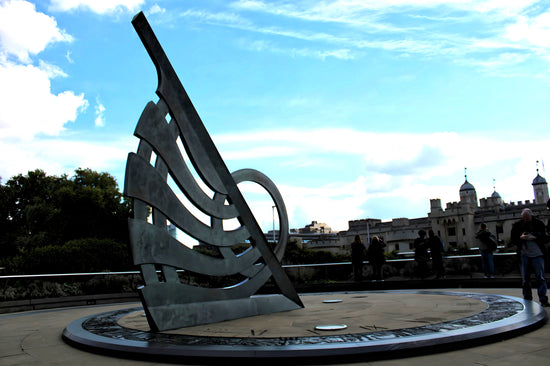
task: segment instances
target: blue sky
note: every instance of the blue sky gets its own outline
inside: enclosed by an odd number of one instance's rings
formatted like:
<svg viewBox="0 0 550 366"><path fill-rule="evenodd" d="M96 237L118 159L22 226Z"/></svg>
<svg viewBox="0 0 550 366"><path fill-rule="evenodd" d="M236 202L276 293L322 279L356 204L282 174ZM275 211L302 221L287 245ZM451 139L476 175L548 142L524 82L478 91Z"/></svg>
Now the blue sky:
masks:
<svg viewBox="0 0 550 366"><path fill-rule="evenodd" d="M148 101L156 101L157 74L130 22L137 11L143 10L230 170L254 167L274 180L285 199L292 229L316 220L345 231L348 220L368 218L424 217L429 210L429 198L441 198L442 203L459 200L459 187L464 181L464 167L468 167L468 179L477 189L478 199L492 194L493 184L506 202L533 199L532 183L539 162L540 173L545 177L544 162L550 162L548 125L550 93L550 5L547 1L509 0L248 1L48 0L40 1L0 0L0 152L3 157L0 169L2 180L40 167L50 174L71 174L79 166L111 173L122 186L127 153L136 150L138 141L132 134L140 114ZM252 184L240 185L264 230L272 227L272 212L268 196Z"/></svg>

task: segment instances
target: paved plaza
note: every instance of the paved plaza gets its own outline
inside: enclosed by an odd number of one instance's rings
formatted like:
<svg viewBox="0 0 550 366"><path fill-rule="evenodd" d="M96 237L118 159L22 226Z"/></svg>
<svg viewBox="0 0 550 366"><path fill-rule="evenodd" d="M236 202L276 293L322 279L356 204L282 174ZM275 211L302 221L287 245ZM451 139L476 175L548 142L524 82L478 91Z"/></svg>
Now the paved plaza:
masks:
<svg viewBox="0 0 550 366"><path fill-rule="evenodd" d="M421 324L428 324L465 317L483 310L485 303L462 297L445 297L438 295L422 295L378 294L366 291L346 294L324 294L320 296L302 295L306 308L296 311L272 314L189 328L184 329L186 334L200 336L249 337L296 337L311 336L323 332L315 329L317 325L332 324L347 324L347 333L353 333L386 329L398 329ZM93 306L15 313L0 316L0 365L158 365L165 364L157 362L133 360L95 354L72 347L62 340L61 335L67 324L83 317L100 313L133 307L140 307L141 303L126 303L115 305ZM370 361L367 355L356 358L348 365L513 365L533 364L545 366L550 358L550 325L546 324L536 330L513 338L473 347L404 358ZM147 330L147 323L141 313L137 312L126 316L120 320L121 325L130 328ZM518 297L521 289L450 289L445 291L462 291L503 295ZM343 302L325 303L319 299L341 300ZM275 363L289 363L289 360L280 360ZM170 331L177 334L183 330Z"/></svg>

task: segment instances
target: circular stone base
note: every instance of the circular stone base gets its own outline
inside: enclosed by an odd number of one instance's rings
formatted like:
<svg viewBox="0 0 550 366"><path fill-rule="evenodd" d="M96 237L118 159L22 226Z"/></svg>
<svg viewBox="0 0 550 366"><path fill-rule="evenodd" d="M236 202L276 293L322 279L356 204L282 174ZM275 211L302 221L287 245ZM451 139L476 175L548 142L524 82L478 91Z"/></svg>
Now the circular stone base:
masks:
<svg viewBox="0 0 550 366"><path fill-rule="evenodd" d="M182 358L190 357L215 359L230 358L279 358L347 356L363 354L374 356L390 350L396 355L401 351L418 350L469 341L500 339L512 332L527 331L537 325L542 325L546 319L546 311L537 303L509 296L463 292L423 291L379 291L371 292L337 293L300 295L306 307L302 309L156 333L150 331L142 308L132 308L89 316L75 321L68 325L63 333L64 340L95 351L116 351L118 355ZM318 330L326 328L335 330Z"/></svg>

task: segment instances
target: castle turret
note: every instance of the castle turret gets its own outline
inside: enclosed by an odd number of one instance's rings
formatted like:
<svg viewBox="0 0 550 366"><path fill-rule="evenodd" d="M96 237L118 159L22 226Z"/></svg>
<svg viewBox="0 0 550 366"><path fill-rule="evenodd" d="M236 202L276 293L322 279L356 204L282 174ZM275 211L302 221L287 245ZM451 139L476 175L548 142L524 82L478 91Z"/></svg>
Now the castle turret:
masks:
<svg viewBox="0 0 550 366"><path fill-rule="evenodd" d="M472 207L478 207L478 203L476 190L475 190L474 186L467 181L467 176L465 173L465 181L460 188L459 195L460 193L460 202L469 204L468 203L472 205Z"/></svg>
<svg viewBox="0 0 550 366"><path fill-rule="evenodd" d="M431 212L442 212L443 210L442 211L441 199L437 198L439 199L430 199L430 204Z"/></svg>
<svg viewBox="0 0 550 366"><path fill-rule="evenodd" d="M499 205L499 206L503 204L503 201L500 195L496 190L495 183L495 179L493 179L493 192L491 196L492 205Z"/></svg>
<svg viewBox="0 0 550 366"><path fill-rule="evenodd" d="M546 204L549 199L549 194L548 190L547 181L543 177L539 175L539 170L537 167L537 175L534 179L532 183L533 188L534 192L534 204Z"/></svg>

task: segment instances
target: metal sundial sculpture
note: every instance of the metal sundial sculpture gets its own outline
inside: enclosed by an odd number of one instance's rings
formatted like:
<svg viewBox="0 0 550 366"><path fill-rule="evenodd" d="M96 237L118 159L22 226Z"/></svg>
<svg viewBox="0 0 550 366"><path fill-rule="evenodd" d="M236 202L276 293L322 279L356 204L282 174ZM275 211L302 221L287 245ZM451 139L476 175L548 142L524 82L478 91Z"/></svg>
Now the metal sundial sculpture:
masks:
<svg viewBox="0 0 550 366"><path fill-rule="evenodd" d="M257 170L245 169L230 173L220 155L144 15L140 12L131 21L156 68L159 81L156 93L160 99L157 103L149 102L142 113L134 133L140 140L137 153L129 153L126 168L124 193L134 201L134 218L129 220L130 242L134 264L139 265L144 283L139 292L150 327L154 331L158 331L301 308L303 304L279 262L283 256L288 236L288 219L282 197L273 182ZM278 210L280 234L276 247L272 250L237 185L245 180L259 184L270 194ZM241 281L230 286L217 288L196 286L181 281L177 270L215 277L237 276ZM189 236L216 249L220 256L210 256L189 248L168 232L167 228L170 223ZM253 296L272 275L282 294ZM194 207L211 218L209 225L195 217L179 198L183 194ZM222 222L236 218L241 225L237 229L225 230ZM248 241L251 245L245 252L236 254L231 247ZM195 178L183 156L184 152L199 177ZM212 192L207 194L198 183L199 178Z"/></svg>

